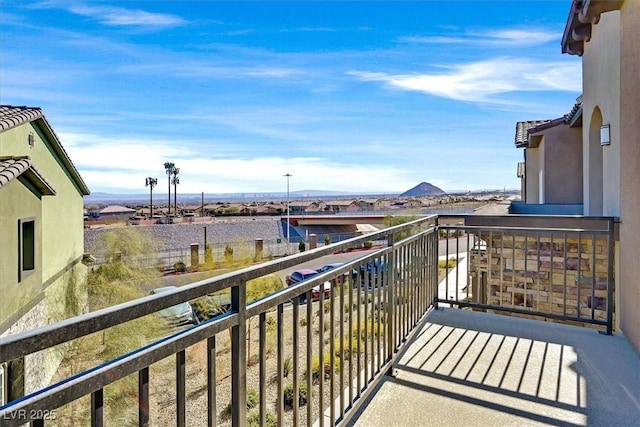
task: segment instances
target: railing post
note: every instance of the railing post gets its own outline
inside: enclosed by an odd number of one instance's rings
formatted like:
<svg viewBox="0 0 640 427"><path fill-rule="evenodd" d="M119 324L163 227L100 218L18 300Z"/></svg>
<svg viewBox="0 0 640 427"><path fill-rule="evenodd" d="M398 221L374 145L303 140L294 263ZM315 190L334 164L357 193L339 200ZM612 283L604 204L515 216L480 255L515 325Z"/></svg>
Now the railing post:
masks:
<svg viewBox="0 0 640 427"><path fill-rule="evenodd" d="M246 282L243 280L240 284L232 287L231 292L231 311L238 314L238 320L237 325L233 326L231 331L232 365L231 379L232 399L232 426L237 427L241 427L246 425L246 364L247 360L246 347Z"/></svg>
<svg viewBox="0 0 640 427"><path fill-rule="evenodd" d="M613 331L613 317L614 295L614 274L615 240L614 226L615 227L614 219L610 218L608 222L608 255L607 288L607 318L606 331L607 335L611 335Z"/></svg>
<svg viewBox="0 0 640 427"><path fill-rule="evenodd" d="M388 357L392 358L395 351L395 332L394 328L395 294L396 285L394 272L395 270L395 235L392 233L387 236L388 247L392 248L388 257L388 264L391 268L387 268L388 279L387 280L387 303L385 321L385 331L387 335L387 343Z"/></svg>

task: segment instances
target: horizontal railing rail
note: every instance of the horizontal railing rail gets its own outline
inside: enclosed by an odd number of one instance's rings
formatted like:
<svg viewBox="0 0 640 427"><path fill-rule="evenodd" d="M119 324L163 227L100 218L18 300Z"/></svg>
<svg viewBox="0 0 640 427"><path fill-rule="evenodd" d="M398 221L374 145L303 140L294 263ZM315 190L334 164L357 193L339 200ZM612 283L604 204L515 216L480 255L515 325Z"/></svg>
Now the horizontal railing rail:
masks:
<svg viewBox="0 0 640 427"><path fill-rule="evenodd" d="M221 341L226 330L230 338L230 421L233 426L247 423L247 374L253 354L249 354L247 334L252 332L252 319L258 319L260 388L259 416L263 425L273 409L278 420L291 417L302 423L335 423L346 415L371 387L373 381L392 361L398 347L435 298L437 242L434 217L428 217L388 229L213 278L183 286L173 291L150 296L0 339L0 362L11 361L154 313L177 304L227 289L231 290L231 308L228 313L183 330L11 402L0 408L0 419L3 425L44 424L44 418L38 416L66 405L83 396L91 395L90 414L93 425L103 425L106 412L105 388L132 374L138 374L138 423L146 426L150 419L150 378L154 365L169 356L175 356L175 417L177 425L186 425L186 389L187 349L206 341L207 362L206 379L208 425L220 422L217 373L216 359L224 353L216 349L216 340ZM246 302L246 284L250 280L336 252L359 247L371 238L388 242L387 247L369 252L364 256L326 273L253 302ZM293 399L293 414L284 411L285 350L293 359L292 386L297 397L304 382L308 391L306 415L301 413L299 399ZM274 373L267 356L270 325L275 325L276 347L275 386L267 380L267 371ZM396 268L408 268L412 258L418 262L402 281L396 277ZM318 301L313 301L314 288L321 288ZM293 344L289 346L283 336L292 333ZM410 238L394 243L405 234L414 234ZM433 262L424 263L428 252ZM285 304L289 321L284 320ZM298 305L304 296L306 306ZM396 260L401 258L406 262L399 264Z"/></svg>
<svg viewBox="0 0 640 427"><path fill-rule="evenodd" d="M500 312L590 324L612 331L613 308L614 222L612 218L490 217L448 215L444 217L431 216L355 238L179 287L169 292L152 295L22 333L0 338L0 363L29 358L52 347L82 339L182 303L223 291L230 292L230 311L168 335L60 379L56 383L0 406L0 425L15 426L31 422L34 426L49 424L51 411L60 410L63 417L90 417L92 425L131 423L134 417L139 425L149 425L158 419L180 426L200 424L240 426L248 424L332 425L348 423L375 388L378 380L391 369L400 349L429 310L444 304L467 309ZM327 272L252 301L247 301L247 282L337 252L363 247L370 239L385 243ZM134 404L118 410L111 408L110 388L134 375L138 378ZM158 388L160 379L172 383L173 392Z"/></svg>
<svg viewBox="0 0 640 427"><path fill-rule="evenodd" d="M439 224L440 233L454 237L446 242L447 254L450 247L465 247L464 251L455 250L454 260L455 266L466 256L466 270L460 273L456 268L456 275L450 280L448 273L453 267L446 263L445 268L447 275L437 302L462 307L540 317L562 321L603 326L608 334L612 334L614 306L614 268L615 218L530 216L511 216L505 217L450 217L448 224Z"/></svg>

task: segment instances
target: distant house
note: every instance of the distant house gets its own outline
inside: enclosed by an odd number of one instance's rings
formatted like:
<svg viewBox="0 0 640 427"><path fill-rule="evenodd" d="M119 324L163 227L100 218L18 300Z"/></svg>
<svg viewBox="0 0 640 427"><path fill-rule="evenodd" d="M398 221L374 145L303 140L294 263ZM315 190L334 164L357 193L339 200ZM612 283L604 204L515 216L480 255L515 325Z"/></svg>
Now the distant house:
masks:
<svg viewBox="0 0 640 427"><path fill-rule="evenodd" d="M582 102L580 98L571 112L564 116L556 119L518 122L516 126L515 143L516 147L524 149L524 161L518 174L522 181L522 190L521 199L527 204L550 204L581 205L583 201L582 189L583 185L582 165L583 161L582 132Z"/></svg>
<svg viewBox="0 0 640 427"><path fill-rule="evenodd" d="M373 211L379 209L380 206L379 199L361 199L357 201L357 202L360 208L360 210L367 211Z"/></svg>
<svg viewBox="0 0 640 427"><path fill-rule="evenodd" d="M127 221L131 217L136 215L136 210L124 206L112 205L104 208L100 210L100 216L101 220L118 222L121 221Z"/></svg>
<svg viewBox="0 0 640 427"><path fill-rule="evenodd" d="M291 210L291 214L309 213L313 212L317 212L321 211L319 202L304 202L296 201L289 204Z"/></svg>
<svg viewBox="0 0 640 427"><path fill-rule="evenodd" d="M331 212L356 212L360 211L360 206L358 202L354 200L336 200L332 201L327 201L323 210Z"/></svg>
<svg viewBox="0 0 640 427"><path fill-rule="evenodd" d="M0 296L0 337L19 333L79 314L86 306L86 295L82 291L88 269L82 264L84 252L83 198L89 191L40 108L5 106L0 106ZM0 377L9 380L2 385L7 387L4 397L10 401L48 385L64 355L59 350L51 349L0 365Z"/></svg>

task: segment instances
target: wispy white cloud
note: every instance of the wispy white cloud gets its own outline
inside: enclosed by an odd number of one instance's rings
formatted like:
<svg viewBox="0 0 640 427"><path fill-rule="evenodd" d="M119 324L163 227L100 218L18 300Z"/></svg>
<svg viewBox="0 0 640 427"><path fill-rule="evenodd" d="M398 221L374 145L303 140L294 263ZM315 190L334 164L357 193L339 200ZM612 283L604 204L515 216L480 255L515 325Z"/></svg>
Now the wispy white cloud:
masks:
<svg viewBox="0 0 640 427"><path fill-rule="evenodd" d="M88 17L108 26L129 26L153 28L163 28L181 26L187 23L182 17L175 15L159 13L153 13L142 10L111 6L99 6L77 3L44 2L39 6L44 7L57 7L64 8L77 15Z"/></svg>
<svg viewBox="0 0 640 427"><path fill-rule="evenodd" d="M443 72L434 73L392 74L378 72L352 71L347 73L363 81L375 81L385 83L392 87L404 90L422 92L430 95L462 101L493 103L501 103L505 102L499 95L515 92L558 91L580 92L581 88L581 70L579 62L540 62L511 58L496 58L462 65L442 66Z"/></svg>
<svg viewBox="0 0 640 427"><path fill-rule="evenodd" d="M557 30L541 30L521 29L516 28L512 29L507 29L487 31L469 31L461 34L451 35L425 36L419 36L401 37L399 40L403 42L426 44L463 44L497 46L530 46L541 45L552 41L559 40L561 33Z"/></svg>
<svg viewBox="0 0 640 427"><path fill-rule="evenodd" d="M143 192L145 176L163 177L164 172L162 166L165 161L173 161L181 170L181 184L178 190L183 193L214 192L269 192L284 185L282 174L292 173L292 189L340 190L357 192L365 188L376 187L388 192L409 188L415 184L404 170L389 165L373 168L366 164L358 165L342 163L322 157L292 157L276 156L262 157L258 155L251 157L215 157L216 150L211 147L204 153L184 149L184 145L178 141L148 141L132 138L104 138L87 134L59 133L71 158L92 191L103 191L114 188L132 192L137 191Z"/></svg>

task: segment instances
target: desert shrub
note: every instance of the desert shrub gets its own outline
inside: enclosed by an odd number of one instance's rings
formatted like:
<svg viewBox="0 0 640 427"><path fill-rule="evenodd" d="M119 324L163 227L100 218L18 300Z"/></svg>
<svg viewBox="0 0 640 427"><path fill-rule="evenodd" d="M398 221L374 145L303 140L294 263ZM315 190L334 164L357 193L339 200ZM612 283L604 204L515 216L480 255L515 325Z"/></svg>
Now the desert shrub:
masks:
<svg viewBox="0 0 640 427"><path fill-rule="evenodd" d="M298 246L299 252L304 252L306 249L306 245L303 239L301 238Z"/></svg>
<svg viewBox="0 0 640 427"><path fill-rule="evenodd" d="M282 278L275 274L271 274L254 279L247 282L247 301L249 302L254 301L272 293L283 288Z"/></svg>
<svg viewBox="0 0 640 427"><path fill-rule="evenodd" d="M206 266L210 266L213 265L213 252L212 248L210 244L207 244L205 247L205 264Z"/></svg>
<svg viewBox="0 0 640 427"><path fill-rule="evenodd" d="M283 393L283 397L285 408L289 409L293 408L294 398L294 392L292 384L288 384L284 389ZM306 382L300 382L298 388L298 405L302 406L306 404L308 400L308 391L307 387Z"/></svg>
<svg viewBox="0 0 640 427"><path fill-rule="evenodd" d="M358 353L358 341L359 341L357 337L351 337L351 347L349 344L349 336L343 338L342 342L343 346L343 352L341 355L340 348L340 342L341 342L339 338L335 338L334 343L335 355L344 359L350 359Z"/></svg>
<svg viewBox="0 0 640 427"><path fill-rule="evenodd" d="M259 402L259 395L256 390L252 388L247 388L247 394L246 399L247 409L251 409L257 406ZM224 413L228 415L232 414L232 404L233 403L229 402L224 409Z"/></svg>
<svg viewBox="0 0 640 427"><path fill-rule="evenodd" d="M329 379L332 373L331 356L330 352L325 352L322 363L319 356L314 356L312 362L312 378L314 383L318 383L322 374L324 379ZM338 357L334 357L333 372L336 373L340 372L342 365L342 360Z"/></svg>
<svg viewBox="0 0 640 427"><path fill-rule="evenodd" d="M179 261L175 263L174 262L173 267L174 271L177 272L182 273L186 271L187 269L186 265L183 261Z"/></svg>
<svg viewBox="0 0 640 427"><path fill-rule="evenodd" d="M353 325L352 330L352 336L357 339L364 339L368 337L369 339L375 336L384 336L384 332L385 324L378 322L374 322L372 326L370 318L365 320L361 320L359 324Z"/></svg>
<svg viewBox="0 0 640 427"><path fill-rule="evenodd" d="M446 268L453 268L456 266L456 262L455 258L451 258L447 260L440 260L439 263L439 268L443 269Z"/></svg>
<svg viewBox="0 0 640 427"><path fill-rule="evenodd" d="M265 324L266 328L266 331L270 333L276 332L277 328L277 322L275 318L273 317L267 317L266 320Z"/></svg>
<svg viewBox="0 0 640 427"><path fill-rule="evenodd" d="M323 310L326 314L327 313L331 310L331 301L324 301L323 306Z"/></svg>
<svg viewBox="0 0 640 427"><path fill-rule="evenodd" d="M327 233L324 237L324 241L325 245L330 245L332 242L331 238Z"/></svg>
<svg viewBox="0 0 640 427"><path fill-rule="evenodd" d="M251 411L247 416L247 427L260 427L260 415L259 411ZM267 410L266 417L266 427L277 427L278 423L277 416L273 413Z"/></svg>
<svg viewBox="0 0 640 427"><path fill-rule="evenodd" d="M287 356L283 362L283 373L284 377L288 377L292 370L293 369L292 360L290 356Z"/></svg>
<svg viewBox="0 0 640 427"><path fill-rule="evenodd" d="M228 244L225 246L224 253L224 257L226 262L229 263L233 261L233 256L234 252L233 248L229 245Z"/></svg>

